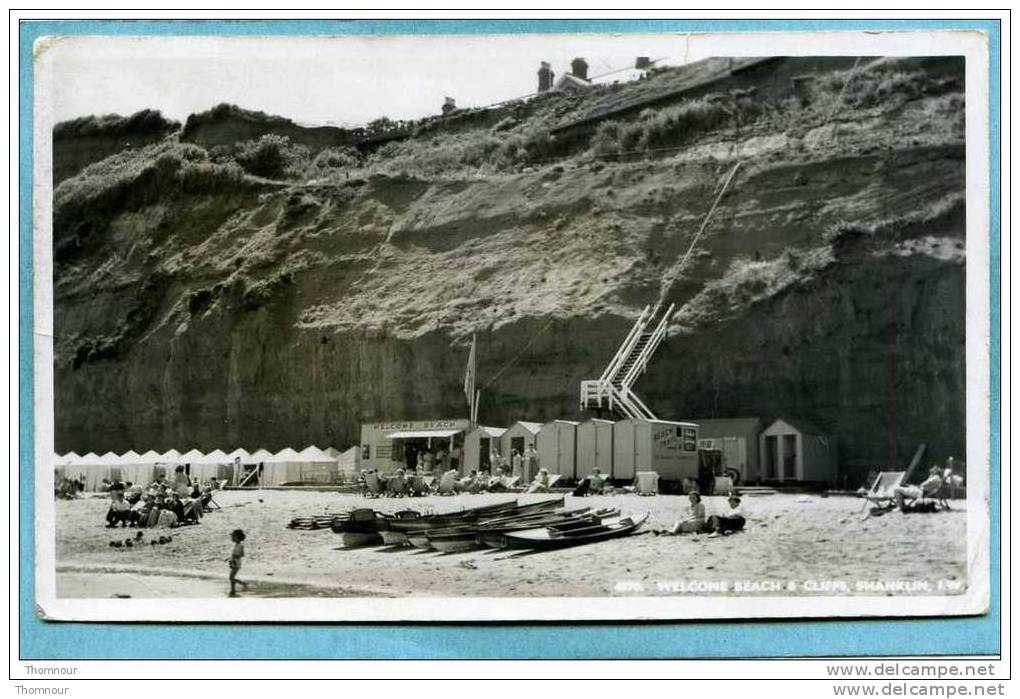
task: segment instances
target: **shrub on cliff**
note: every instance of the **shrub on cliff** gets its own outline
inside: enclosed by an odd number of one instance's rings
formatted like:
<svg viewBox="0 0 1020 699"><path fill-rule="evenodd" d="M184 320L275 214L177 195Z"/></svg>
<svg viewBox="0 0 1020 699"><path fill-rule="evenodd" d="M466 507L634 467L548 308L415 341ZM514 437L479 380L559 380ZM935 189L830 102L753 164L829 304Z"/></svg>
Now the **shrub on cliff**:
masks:
<svg viewBox="0 0 1020 699"><path fill-rule="evenodd" d="M647 153L659 149L681 145L693 136L715 129L730 121L753 119L760 113L761 107L751 99L742 99L725 103L718 100L701 99L664 109L645 109L636 121L628 122L607 121L599 125L589 145L590 153L597 157L613 157L618 155Z"/></svg>
<svg viewBox="0 0 1020 699"><path fill-rule="evenodd" d="M61 262L82 249L91 237L105 228L111 218L119 212L136 209L184 193L211 194L250 188L254 184L237 165L211 163L205 150L195 145L172 142L160 142L140 149L120 152L87 167L75 176L61 182L54 190L54 245L56 262Z"/></svg>
<svg viewBox="0 0 1020 699"><path fill-rule="evenodd" d="M274 179L300 174L311 160L308 148L302 145L292 144L289 138L273 134L265 134L256 140L240 143L236 148L234 159L245 171L253 175Z"/></svg>

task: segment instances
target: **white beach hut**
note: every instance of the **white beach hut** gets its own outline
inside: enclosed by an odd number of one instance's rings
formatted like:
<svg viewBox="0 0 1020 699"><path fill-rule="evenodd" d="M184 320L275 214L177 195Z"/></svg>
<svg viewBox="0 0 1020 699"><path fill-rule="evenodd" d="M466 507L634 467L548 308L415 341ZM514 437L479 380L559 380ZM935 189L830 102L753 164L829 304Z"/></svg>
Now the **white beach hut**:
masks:
<svg viewBox="0 0 1020 699"><path fill-rule="evenodd" d="M534 447L537 435L542 426L541 423L519 421L510 426L501 437L501 447L504 460L509 462L513 452L516 451L523 454L528 447Z"/></svg>
<svg viewBox="0 0 1020 699"><path fill-rule="evenodd" d="M501 438L507 430L503 428L483 426L478 426L465 435L463 462L460 467L461 475L466 475L472 471L485 470L491 470L491 453L494 448L499 454L503 454L501 443Z"/></svg>
<svg viewBox="0 0 1020 699"><path fill-rule="evenodd" d="M608 420L594 418L580 424L577 429L577 478L581 479L591 475L594 469L598 468L605 477L610 477L613 469L613 422Z"/></svg>
<svg viewBox="0 0 1020 699"><path fill-rule="evenodd" d="M558 474L567 479L573 479L576 474L576 450L578 422L563 420L554 420L543 424L536 436L536 447L538 452L540 467L546 469L550 475Z"/></svg>

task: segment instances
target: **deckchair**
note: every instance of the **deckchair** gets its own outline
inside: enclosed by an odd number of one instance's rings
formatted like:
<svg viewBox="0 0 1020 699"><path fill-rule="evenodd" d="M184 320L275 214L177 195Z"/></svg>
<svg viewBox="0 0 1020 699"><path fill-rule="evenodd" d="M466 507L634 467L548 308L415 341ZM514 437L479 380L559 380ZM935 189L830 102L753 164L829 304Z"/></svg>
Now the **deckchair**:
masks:
<svg viewBox="0 0 1020 699"><path fill-rule="evenodd" d="M520 476L509 476L503 475L500 479L505 489L510 490L518 489L521 478Z"/></svg>
<svg viewBox="0 0 1020 699"><path fill-rule="evenodd" d="M369 472L365 474L365 497L379 497L381 493L381 485L379 479L378 474L374 472Z"/></svg>
<svg viewBox="0 0 1020 699"><path fill-rule="evenodd" d="M902 485L907 475L907 471L887 471L879 472L873 484L864 496L865 502L862 509L863 514L870 506L881 509L891 509L896 505L894 490ZM870 516L871 512L869 510L866 516Z"/></svg>

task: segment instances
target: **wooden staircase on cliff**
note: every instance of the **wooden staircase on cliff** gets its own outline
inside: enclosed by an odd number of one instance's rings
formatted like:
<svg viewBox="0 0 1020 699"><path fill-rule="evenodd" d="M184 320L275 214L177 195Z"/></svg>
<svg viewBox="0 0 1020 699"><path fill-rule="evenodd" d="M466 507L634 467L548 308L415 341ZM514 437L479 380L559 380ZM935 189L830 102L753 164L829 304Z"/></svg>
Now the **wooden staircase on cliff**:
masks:
<svg viewBox="0 0 1020 699"><path fill-rule="evenodd" d="M649 361L665 337L668 323L673 314L675 305L671 304L660 316L660 306L646 306L599 379L582 381L580 391L580 406L582 410L607 410L625 417L654 420L655 416L633 391L633 384L646 369Z"/></svg>

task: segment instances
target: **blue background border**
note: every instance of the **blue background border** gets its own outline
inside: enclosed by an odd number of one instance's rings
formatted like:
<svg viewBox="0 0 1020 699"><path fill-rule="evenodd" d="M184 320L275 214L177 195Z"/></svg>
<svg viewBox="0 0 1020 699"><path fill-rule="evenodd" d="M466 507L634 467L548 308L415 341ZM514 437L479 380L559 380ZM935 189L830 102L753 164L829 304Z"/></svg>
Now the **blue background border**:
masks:
<svg viewBox="0 0 1020 699"><path fill-rule="evenodd" d="M20 619L19 654L22 659L239 658L597 658L764 657L863 655L994 654L1000 653L1000 28L998 20L352 20L126 21L86 20L22 22L20 29L19 66L20 123L19 328L20 358ZM929 30L938 29L986 31L989 41L991 230L991 611L987 616L955 619L562 625L294 625L151 625L56 623L40 621L34 613L34 449L32 207L33 95L32 46L37 37L55 35L316 35L742 31Z"/></svg>

